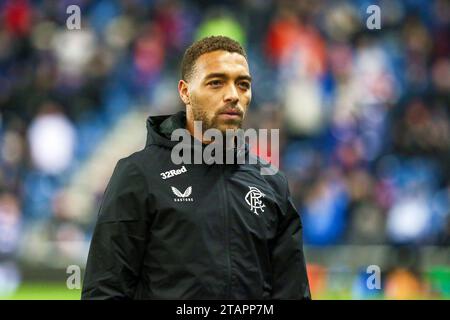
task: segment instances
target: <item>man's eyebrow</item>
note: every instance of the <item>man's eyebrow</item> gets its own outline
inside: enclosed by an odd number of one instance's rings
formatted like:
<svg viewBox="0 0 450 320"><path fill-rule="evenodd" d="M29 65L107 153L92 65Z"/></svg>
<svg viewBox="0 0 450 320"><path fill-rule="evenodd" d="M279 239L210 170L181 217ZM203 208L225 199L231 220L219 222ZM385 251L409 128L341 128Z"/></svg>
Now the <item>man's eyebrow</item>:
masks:
<svg viewBox="0 0 450 320"><path fill-rule="evenodd" d="M209 73L204 79L205 81L212 78L227 78L228 76L224 73ZM252 79L250 75L241 75L236 78L239 80L247 80L251 82Z"/></svg>
<svg viewBox="0 0 450 320"><path fill-rule="evenodd" d="M241 75L240 77L239 75L237 79L240 80L248 80L250 82L252 81L252 77L249 75Z"/></svg>

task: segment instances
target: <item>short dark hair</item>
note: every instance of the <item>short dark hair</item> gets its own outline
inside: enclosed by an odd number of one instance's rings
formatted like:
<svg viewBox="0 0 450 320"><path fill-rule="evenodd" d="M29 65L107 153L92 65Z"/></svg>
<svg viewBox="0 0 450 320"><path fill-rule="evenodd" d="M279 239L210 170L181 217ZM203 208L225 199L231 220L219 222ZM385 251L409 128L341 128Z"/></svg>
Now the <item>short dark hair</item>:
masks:
<svg viewBox="0 0 450 320"><path fill-rule="evenodd" d="M186 81L192 74L196 60L202 55L213 51L222 50L230 52L235 52L242 55L247 59L246 53L242 46L236 41L228 37L224 36L209 36L195 42L185 51L181 64L181 78Z"/></svg>

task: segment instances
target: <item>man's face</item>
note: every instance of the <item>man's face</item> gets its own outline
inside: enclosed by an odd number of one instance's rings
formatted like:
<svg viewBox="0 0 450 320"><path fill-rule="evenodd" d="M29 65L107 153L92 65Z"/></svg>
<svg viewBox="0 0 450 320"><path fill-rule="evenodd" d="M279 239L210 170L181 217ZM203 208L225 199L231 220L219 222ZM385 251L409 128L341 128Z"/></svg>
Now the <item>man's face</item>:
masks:
<svg viewBox="0 0 450 320"><path fill-rule="evenodd" d="M226 129L240 129L248 107L251 100L251 79L247 62L244 56L237 53L232 53L220 50L201 55L196 61L193 72L187 83L181 80L179 86L180 94L187 107L188 118L194 119L194 121L202 121L203 131L212 128L216 128L225 133ZM185 96L183 98L183 86L185 86L184 91Z"/></svg>

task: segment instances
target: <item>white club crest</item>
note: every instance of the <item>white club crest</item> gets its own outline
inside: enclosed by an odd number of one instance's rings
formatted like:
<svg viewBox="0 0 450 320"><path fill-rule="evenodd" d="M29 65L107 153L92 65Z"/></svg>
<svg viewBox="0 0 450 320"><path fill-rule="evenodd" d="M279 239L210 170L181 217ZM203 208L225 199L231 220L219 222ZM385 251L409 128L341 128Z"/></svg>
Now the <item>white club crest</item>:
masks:
<svg viewBox="0 0 450 320"><path fill-rule="evenodd" d="M257 210L261 210L261 212L264 212L264 208L265 206L260 198L265 197L265 194L261 192L258 188L249 186L250 191L246 194L245 199L245 200L250 207L251 210L257 215L259 215Z"/></svg>

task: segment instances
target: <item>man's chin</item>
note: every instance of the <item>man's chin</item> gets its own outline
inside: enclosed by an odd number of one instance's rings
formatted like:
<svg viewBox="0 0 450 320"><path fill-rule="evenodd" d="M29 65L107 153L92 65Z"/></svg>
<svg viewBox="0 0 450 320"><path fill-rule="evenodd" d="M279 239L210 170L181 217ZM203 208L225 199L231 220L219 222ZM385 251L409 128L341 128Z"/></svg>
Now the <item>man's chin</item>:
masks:
<svg viewBox="0 0 450 320"><path fill-rule="evenodd" d="M228 129L229 130L233 131L237 130L241 128L241 124L240 123L238 124L235 123L231 124L221 124L216 127L219 131L220 130L224 135Z"/></svg>
<svg viewBox="0 0 450 320"><path fill-rule="evenodd" d="M217 118L212 121L210 128L216 129L220 131L224 134L225 134L227 130L231 130L234 131L242 128L242 119L217 119Z"/></svg>

